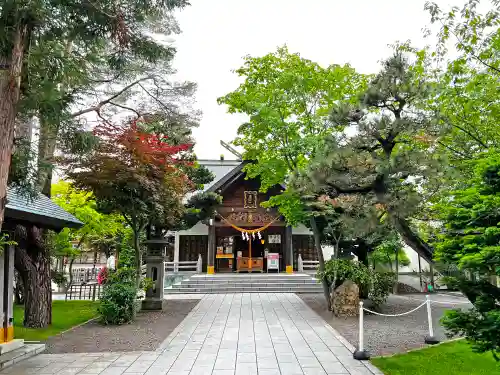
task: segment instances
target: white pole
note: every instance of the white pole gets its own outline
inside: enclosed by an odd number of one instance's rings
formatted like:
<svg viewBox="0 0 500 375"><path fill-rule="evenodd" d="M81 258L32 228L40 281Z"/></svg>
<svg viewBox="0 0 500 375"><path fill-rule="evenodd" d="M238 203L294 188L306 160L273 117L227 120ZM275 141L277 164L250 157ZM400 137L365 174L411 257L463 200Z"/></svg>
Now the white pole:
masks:
<svg viewBox="0 0 500 375"><path fill-rule="evenodd" d="M201 273L202 271L202 257L200 253L199 256L197 266L197 273Z"/></svg>
<svg viewBox="0 0 500 375"><path fill-rule="evenodd" d="M368 360L370 357L369 353L364 350L364 314L363 303L361 300L359 303L359 339L358 348L353 354L353 358L357 360Z"/></svg>
<svg viewBox="0 0 500 375"><path fill-rule="evenodd" d="M426 337L424 341L425 341L426 344L431 344L431 345L439 343L439 340L435 337L434 336L433 324L432 320L431 305L431 300L429 295L427 295L426 298L427 316L428 320L429 332L429 337Z"/></svg>
<svg viewBox="0 0 500 375"><path fill-rule="evenodd" d="M431 304L430 296L428 295L426 296L427 310L428 321L429 331L429 335L430 337L434 337L433 325L432 321Z"/></svg>
<svg viewBox="0 0 500 375"><path fill-rule="evenodd" d="M363 352L364 350L364 331L363 327L364 323L363 308L363 301L360 301L359 306L359 344L358 351Z"/></svg>

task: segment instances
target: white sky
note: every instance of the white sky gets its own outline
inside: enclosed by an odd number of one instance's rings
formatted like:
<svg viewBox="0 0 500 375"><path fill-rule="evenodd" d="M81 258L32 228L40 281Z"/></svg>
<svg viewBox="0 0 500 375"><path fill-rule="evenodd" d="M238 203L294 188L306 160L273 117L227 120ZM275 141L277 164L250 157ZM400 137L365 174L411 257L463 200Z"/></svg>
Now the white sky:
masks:
<svg viewBox="0 0 500 375"><path fill-rule="evenodd" d="M425 0L221 0L191 0L192 5L176 15L183 33L175 37L177 50L174 65L178 72L178 78L198 83L197 107L204 112L200 127L194 132L197 143L195 150L199 159L217 159L223 153L228 160L234 157L220 145L219 140L232 141L240 124L245 121L245 116L226 114L226 107L217 105L216 99L237 88L240 82L238 77L230 71L241 66L245 55L260 56L275 51L277 47L287 43L290 52L298 52L304 57L325 66L333 63L340 64L348 63L362 73L374 73L378 71L380 60L389 56L391 51L388 45L398 41L411 40L413 45L421 47L430 42L423 38L422 28L430 24L430 16L424 10ZM448 9L449 5L462 5L465 0L436 0L442 9Z"/></svg>

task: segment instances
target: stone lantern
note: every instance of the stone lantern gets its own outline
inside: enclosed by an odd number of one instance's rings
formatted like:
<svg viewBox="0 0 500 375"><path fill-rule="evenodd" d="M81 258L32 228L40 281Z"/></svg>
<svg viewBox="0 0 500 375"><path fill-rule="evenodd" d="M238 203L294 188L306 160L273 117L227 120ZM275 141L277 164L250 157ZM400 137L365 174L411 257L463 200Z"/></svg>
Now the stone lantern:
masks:
<svg viewBox="0 0 500 375"><path fill-rule="evenodd" d="M162 306L164 297L164 279L165 271L164 262L165 262L168 240L164 238L154 238L145 242L147 249L145 258L146 266L146 277L153 280L153 286L147 290L145 298L142 302L142 310L162 310Z"/></svg>

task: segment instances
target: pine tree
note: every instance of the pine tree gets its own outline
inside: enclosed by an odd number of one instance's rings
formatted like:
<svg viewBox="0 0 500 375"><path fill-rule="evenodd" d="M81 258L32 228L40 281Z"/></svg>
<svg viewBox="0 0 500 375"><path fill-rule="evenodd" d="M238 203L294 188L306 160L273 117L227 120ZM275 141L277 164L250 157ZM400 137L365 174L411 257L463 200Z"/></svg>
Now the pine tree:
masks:
<svg viewBox="0 0 500 375"><path fill-rule="evenodd" d="M418 110L413 104L427 95L427 88L425 82L416 80L412 68L402 53L396 52L394 56L385 61L382 70L371 82L368 88L356 105L339 104L333 108L330 118L332 125L342 127L349 127L354 131L354 135L341 137L334 135L327 138L322 148L306 171L295 177L294 185L302 187L319 195L325 194L331 198L356 201L356 196L363 196L365 207L376 207L379 212L387 214L391 223L405 242L427 260L432 260L432 249L411 227L411 218L419 212L422 203L418 188L424 182L439 175L439 161L428 151L432 149L436 133L435 119L424 111Z"/></svg>

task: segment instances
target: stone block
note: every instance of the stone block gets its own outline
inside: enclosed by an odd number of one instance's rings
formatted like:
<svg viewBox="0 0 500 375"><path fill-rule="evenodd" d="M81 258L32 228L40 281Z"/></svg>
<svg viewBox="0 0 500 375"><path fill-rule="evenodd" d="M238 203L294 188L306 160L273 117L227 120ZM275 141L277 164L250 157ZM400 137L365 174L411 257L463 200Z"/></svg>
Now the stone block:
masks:
<svg viewBox="0 0 500 375"><path fill-rule="evenodd" d="M354 316L358 315L359 307L359 288L353 281L347 280L334 290L331 296L331 301L333 309L334 314L339 317L347 317Z"/></svg>

